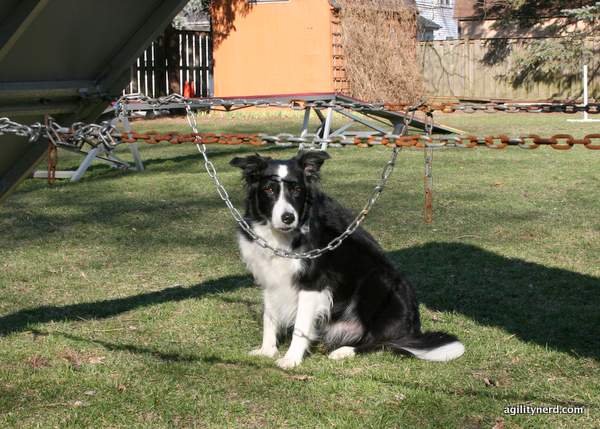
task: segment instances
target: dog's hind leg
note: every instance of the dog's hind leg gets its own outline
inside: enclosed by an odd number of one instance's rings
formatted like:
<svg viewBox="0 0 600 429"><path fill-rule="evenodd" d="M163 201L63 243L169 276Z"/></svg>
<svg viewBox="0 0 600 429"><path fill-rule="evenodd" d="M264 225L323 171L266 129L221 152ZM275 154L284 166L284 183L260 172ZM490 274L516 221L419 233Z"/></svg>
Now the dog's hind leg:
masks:
<svg viewBox="0 0 600 429"><path fill-rule="evenodd" d="M336 360L340 360L353 357L357 354L356 353L355 348L350 346L344 346L335 350L328 355L329 359Z"/></svg>

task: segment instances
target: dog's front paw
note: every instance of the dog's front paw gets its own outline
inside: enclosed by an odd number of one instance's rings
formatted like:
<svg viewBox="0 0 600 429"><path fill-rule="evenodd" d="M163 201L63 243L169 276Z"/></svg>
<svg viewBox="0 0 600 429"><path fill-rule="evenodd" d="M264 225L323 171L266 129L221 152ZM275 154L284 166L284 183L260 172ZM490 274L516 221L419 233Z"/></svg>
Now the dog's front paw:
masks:
<svg viewBox="0 0 600 429"><path fill-rule="evenodd" d="M272 358L277 354L277 347L268 348L264 348L263 347L253 350L248 353L251 356L262 356Z"/></svg>
<svg viewBox="0 0 600 429"><path fill-rule="evenodd" d="M302 362L302 358L291 357L286 355L282 358L278 359L276 362L277 366L283 369L291 369L297 366Z"/></svg>

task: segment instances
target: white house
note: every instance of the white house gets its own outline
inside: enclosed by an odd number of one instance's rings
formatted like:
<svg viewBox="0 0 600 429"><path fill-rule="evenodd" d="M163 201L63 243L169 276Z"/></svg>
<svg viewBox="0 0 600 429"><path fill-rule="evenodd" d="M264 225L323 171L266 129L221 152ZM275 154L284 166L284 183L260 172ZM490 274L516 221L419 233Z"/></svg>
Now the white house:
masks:
<svg viewBox="0 0 600 429"><path fill-rule="evenodd" d="M433 31L420 34L420 40L437 40L454 39L458 38L458 25L454 15L455 0L416 0L417 8L420 16L434 22L441 27Z"/></svg>

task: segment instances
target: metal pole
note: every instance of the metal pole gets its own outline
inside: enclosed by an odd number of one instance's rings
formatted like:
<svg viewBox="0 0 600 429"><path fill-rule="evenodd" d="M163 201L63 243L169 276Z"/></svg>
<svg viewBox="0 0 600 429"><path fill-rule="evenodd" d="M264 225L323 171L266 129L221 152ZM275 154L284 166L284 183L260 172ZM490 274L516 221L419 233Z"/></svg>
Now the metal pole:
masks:
<svg viewBox="0 0 600 429"><path fill-rule="evenodd" d="M588 105L588 66L587 64L583 66L583 102L585 107L589 106ZM586 110L584 113L584 121L585 121L589 120L588 113Z"/></svg>
<svg viewBox="0 0 600 429"><path fill-rule="evenodd" d="M300 136L304 137L308 134L309 130L309 126L311 110L311 107L305 107L304 114L304 116L302 128ZM305 150L304 149L304 143L300 143L298 150L299 151Z"/></svg>
<svg viewBox="0 0 600 429"><path fill-rule="evenodd" d="M584 65L583 66L582 80L583 92L583 104L586 108L589 104L589 83L588 64ZM584 111L583 115L583 119L568 119L567 122L600 122L600 119L591 119L588 112Z"/></svg>
<svg viewBox="0 0 600 429"><path fill-rule="evenodd" d="M305 137L309 130L309 125L311 109L310 107L306 107L305 109L303 123L301 133L301 137Z"/></svg>
<svg viewBox="0 0 600 429"><path fill-rule="evenodd" d="M324 126L322 138L324 139L328 139L330 133L332 121L333 114L333 110L332 108L328 108L327 110L327 114ZM328 147L328 145L325 141L321 145L321 150L325 151Z"/></svg>

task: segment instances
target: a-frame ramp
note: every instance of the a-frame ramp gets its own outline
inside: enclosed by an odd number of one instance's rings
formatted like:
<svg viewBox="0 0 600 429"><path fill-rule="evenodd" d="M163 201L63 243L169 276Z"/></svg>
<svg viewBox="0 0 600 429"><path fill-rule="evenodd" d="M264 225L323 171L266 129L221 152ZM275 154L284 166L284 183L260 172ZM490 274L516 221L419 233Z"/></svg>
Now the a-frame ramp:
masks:
<svg viewBox="0 0 600 429"><path fill-rule="evenodd" d="M1 0L0 5L0 117L7 117L20 123L29 124L43 121L46 114L52 115L59 123L71 123L79 121L93 121L106 107L112 97L118 96L129 80L129 68L143 51L165 28L186 4L187 0ZM34 167L45 155L47 142L29 143L25 138L3 134L0 138L0 203L22 179L30 175Z"/></svg>

